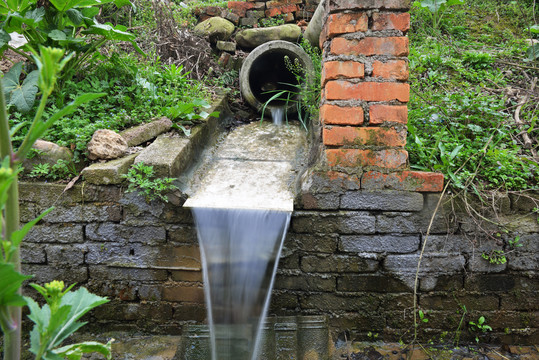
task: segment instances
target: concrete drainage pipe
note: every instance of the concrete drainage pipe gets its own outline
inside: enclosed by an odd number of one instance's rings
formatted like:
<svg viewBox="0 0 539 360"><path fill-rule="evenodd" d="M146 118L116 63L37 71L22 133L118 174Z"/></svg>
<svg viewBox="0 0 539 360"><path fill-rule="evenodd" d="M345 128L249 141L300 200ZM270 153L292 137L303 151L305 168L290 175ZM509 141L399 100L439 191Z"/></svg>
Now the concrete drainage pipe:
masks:
<svg viewBox="0 0 539 360"><path fill-rule="evenodd" d="M285 57L289 58L293 64L298 61L302 68L306 70L306 74L313 73L313 65L311 59L300 46L286 41L278 40L274 40L263 44L254 49L245 59L241 68L239 78L241 92L245 100L254 108L260 112L265 104L277 91L286 90L297 92L295 87L287 84L298 84L295 76L286 65ZM272 101L267 108L285 106L285 102ZM296 109L296 103L289 103L287 111L292 114ZM306 76L304 81L307 81L308 75ZM296 95L294 100L298 100Z"/></svg>

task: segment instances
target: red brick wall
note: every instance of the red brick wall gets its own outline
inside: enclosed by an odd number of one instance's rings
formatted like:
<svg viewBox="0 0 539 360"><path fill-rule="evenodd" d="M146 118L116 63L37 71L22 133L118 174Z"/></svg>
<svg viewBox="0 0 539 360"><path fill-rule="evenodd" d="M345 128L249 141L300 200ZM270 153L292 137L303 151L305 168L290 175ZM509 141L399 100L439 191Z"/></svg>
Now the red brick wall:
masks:
<svg viewBox="0 0 539 360"><path fill-rule="evenodd" d="M408 41L407 32L410 26L410 0L327 0L326 5L327 18L319 41L324 53L322 76L322 98L320 116L325 165L330 171L357 175L366 189L393 189L428 192L441 191L443 186L443 174L409 171L408 155L405 149L406 141L407 106L410 90L408 81Z"/></svg>

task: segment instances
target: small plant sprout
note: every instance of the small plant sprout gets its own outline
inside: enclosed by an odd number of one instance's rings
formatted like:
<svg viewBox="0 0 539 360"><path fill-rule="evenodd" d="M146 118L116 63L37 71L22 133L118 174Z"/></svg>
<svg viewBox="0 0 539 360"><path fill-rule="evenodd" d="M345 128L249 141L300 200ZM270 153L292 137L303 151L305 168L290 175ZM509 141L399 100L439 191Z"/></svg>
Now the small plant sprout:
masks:
<svg viewBox="0 0 539 360"><path fill-rule="evenodd" d="M127 180L129 184L126 192L137 192L143 195L148 202L158 198L165 202L169 202L166 193L178 188L172 183L175 179L173 178L156 178L154 170L152 166L147 166L142 161L133 165L128 172L128 173L122 176Z"/></svg>
<svg viewBox="0 0 539 360"><path fill-rule="evenodd" d="M486 324L486 320L484 316L480 316L477 321L477 322L470 321L469 323L471 331L478 333L485 333L493 330L492 329L489 325ZM479 334L476 334L475 340L478 344L479 340Z"/></svg>

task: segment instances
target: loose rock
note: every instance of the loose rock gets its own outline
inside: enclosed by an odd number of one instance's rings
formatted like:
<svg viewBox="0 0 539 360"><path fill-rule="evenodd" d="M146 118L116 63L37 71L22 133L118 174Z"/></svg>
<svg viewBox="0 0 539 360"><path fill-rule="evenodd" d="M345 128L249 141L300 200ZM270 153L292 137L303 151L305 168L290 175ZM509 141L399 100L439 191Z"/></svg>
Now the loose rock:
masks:
<svg viewBox="0 0 539 360"><path fill-rule="evenodd" d="M23 161L23 165L26 170L31 171L36 164L40 164L47 163L51 166L55 164L60 160L68 161L70 164L73 160L73 155L71 151L66 147L62 147L56 144L51 142L38 139L33 146L33 150L34 149L38 150L38 154L30 159L26 159Z"/></svg>
<svg viewBox="0 0 539 360"><path fill-rule="evenodd" d="M210 42L214 43L220 40L228 40L232 34L235 29L235 27L233 23L223 18L219 17L212 17L200 23L194 28L193 32L197 35L203 37L208 38Z"/></svg>
<svg viewBox="0 0 539 360"><path fill-rule="evenodd" d="M114 159L124 155L127 151L128 147L127 143L122 136L110 130L104 129L100 129L93 134L92 138L88 144L88 150L89 154L88 157L90 160L105 159Z"/></svg>
<svg viewBox="0 0 539 360"><path fill-rule="evenodd" d="M241 31L236 34L236 41L238 45L244 48L254 48L264 43L274 40L281 40L295 42L301 37L301 28L294 24L287 24L273 27L246 29Z"/></svg>

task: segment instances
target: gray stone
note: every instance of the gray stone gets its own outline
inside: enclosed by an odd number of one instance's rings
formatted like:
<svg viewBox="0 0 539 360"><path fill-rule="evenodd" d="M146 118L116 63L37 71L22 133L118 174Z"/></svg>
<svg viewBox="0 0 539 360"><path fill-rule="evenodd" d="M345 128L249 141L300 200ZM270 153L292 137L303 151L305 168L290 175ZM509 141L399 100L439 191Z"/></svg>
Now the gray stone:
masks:
<svg viewBox="0 0 539 360"><path fill-rule="evenodd" d="M169 136L161 135L149 146L140 153L135 160L135 163L143 162L146 166L153 166L155 176L160 177L176 177L180 175L182 170L186 168L187 164L189 163L187 147L189 143L189 139L177 136Z"/></svg>
<svg viewBox="0 0 539 360"><path fill-rule="evenodd" d="M245 17L240 19L240 25L246 27L253 27L258 24L258 18L252 17Z"/></svg>
<svg viewBox="0 0 539 360"><path fill-rule="evenodd" d="M488 260L483 258L480 253L477 253L471 256L467 265L469 271L473 272L488 273L495 273L504 271L507 267L507 262L498 264L492 263Z"/></svg>
<svg viewBox="0 0 539 360"><path fill-rule="evenodd" d="M234 42L224 41L220 41L222 40L218 41L217 42L216 46L218 50L225 51L231 53L235 53L236 49L236 45Z"/></svg>
<svg viewBox="0 0 539 360"><path fill-rule="evenodd" d="M84 257L87 250L86 245L74 245L70 246L62 245L50 245L46 247L47 260L49 264L61 264L80 265L84 263Z"/></svg>
<svg viewBox="0 0 539 360"><path fill-rule="evenodd" d="M122 136L111 130L103 129L95 131L90 141L87 146L88 153L88 157L90 160L105 159L115 159L126 154L128 148L127 143Z"/></svg>
<svg viewBox="0 0 539 360"><path fill-rule="evenodd" d="M59 160L63 160L69 165L74 167L73 160L73 154L68 148L59 146L57 144L39 139L33 144L32 148L36 150L37 154L31 158L24 159L23 166L27 172L31 172L34 166L38 164L49 164L51 167L56 164Z"/></svg>
<svg viewBox="0 0 539 360"><path fill-rule="evenodd" d="M118 280L129 281L133 280L140 281L163 281L167 280L167 271L165 270L146 269L126 268L119 268L103 266L96 266L90 265L88 269L90 278L95 279L106 279L110 281Z"/></svg>
<svg viewBox="0 0 539 360"><path fill-rule="evenodd" d="M292 219L291 228L294 232L303 233L326 234L330 233L353 234L375 234L375 217L366 212L327 212L329 213L320 212L296 211Z"/></svg>
<svg viewBox="0 0 539 360"><path fill-rule="evenodd" d="M397 279L388 276L372 275L346 275L338 278L337 285L337 291L354 292L377 292L382 293L386 292L390 293L401 292L405 292L409 291L408 285Z"/></svg>
<svg viewBox="0 0 539 360"><path fill-rule="evenodd" d="M426 274L430 275L437 274L441 275L446 274L458 273L463 271L466 262L464 256L457 254L452 254L441 253L425 255L421 258L420 274ZM385 269L393 273L410 274L416 274L419 258L419 254L404 254L402 255L388 255L383 264Z"/></svg>
<svg viewBox="0 0 539 360"><path fill-rule="evenodd" d="M391 191L355 191L345 193L341 198L341 209L367 210L400 211L421 211L423 207L423 198L422 194L415 192Z"/></svg>
<svg viewBox="0 0 539 360"><path fill-rule="evenodd" d="M94 241L115 242L141 243L148 244L155 244L164 243L166 240L166 232L164 228L155 226L148 226L140 227L128 226L111 223L93 223L87 225L85 230L87 238Z"/></svg>
<svg viewBox="0 0 539 360"><path fill-rule="evenodd" d="M54 280L62 280L65 284L80 283L85 283L88 279L88 272L86 266L71 266L62 264L50 265L27 264L23 264L22 269L24 274L33 274L32 282L42 284L50 282Z"/></svg>
<svg viewBox="0 0 539 360"><path fill-rule="evenodd" d="M172 126L172 121L166 117L161 117L161 118L126 130L121 132L120 135L126 140L128 147L136 146L155 138L159 135L166 132L170 130Z"/></svg>
<svg viewBox="0 0 539 360"><path fill-rule="evenodd" d="M337 250L338 236L337 234L295 234L289 232L286 240L285 241L285 245L290 247L293 246L303 251L312 251L318 253L332 253Z"/></svg>
<svg viewBox="0 0 539 360"><path fill-rule="evenodd" d="M419 235L412 236L390 235L360 235L358 236L341 236L340 250L347 252L356 252L393 253L408 253L416 251L419 249L420 240Z"/></svg>
<svg viewBox="0 0 539 360"><path fill-rule="evenodd" d="M425 252L430 253L430 252L465 253L476 253L480 255L483 252L489 252L493 250L502 250L502 244L496 244L493 240L480 238L481 237L470 237L462 235L453 235L449 234L447 235L429 235L427 239L426 238Z"/></svg>
<svg viewBox="0 0 539 360"><path fill-rule="evenodd" d="M83 228L81 225L65 224L53 225L35 225L25 237L24 242L31 243L63 243L67 244L72 243L79 243L84 241L83 232Z"/></svg>
<svg viewBox="0 0 539 360"><path fill-rule="evenodd" d="M297 42L301 35L301 28L294 24L288 24L272 27L250 29L246 29L241 31L236 34L236 41L239 46L252 49L264 43L274 40L281 40L293 42Z"/></svg>
<svg viewBox="0 0 539 360"><path fill-rule="evenodd" d="M536 253L526 252L520 252L518 253L511 253L507 254L508 263L508 267L510 270L525 271L539 271L539 253L535 252Z"/></svg>
<svg viewBox="0 0 539 360"><path fill-rule="evenodd" d="M84 203L69 207L56 207L49 214L45 216L44 220L51 223L61 223L82 222L86 223L98 221L120 221L122 217L122 208L118 205L103 205L88 203L90 204L84 204Z"/></svg>
<svg viewBox="0 0 539 360"><path fill-rule="evenodd" d="M379 261L375 256L347 255L333 255L317 255L303 256L301 259L301 270L310 273L314 272L323 273L352 273L373 272L379 269Z"/></svg>
<svg viewBox="0 0 539 360"><path fill-rule="evenodd" d="M130 167L134 162L138 154L133 154L122 158L102 163L95 163L82 170L82 174L85 180L89 183L98 185L119 184L125 181L125 179L122 175L126 175Z"/></svg>
<svg viewBox="0 0 539 360"><path fill-rule="evenodd" d="M46 258L46 254L42 246L37 246L34 244L29 244L26 242L22 242L20 250L21 263L30 264L45 264L47 259Z"/></svg>
<svg viewBox="0 0 539 360"><path fill-rule="evenodd" d="M193 31L196 35L203 37L208 38L210 42L214 43L218 40L228 40L234 31L235 27L233 23L227 20L220 17L212 17L196 25Z"/></svg>
<svg viewBox="0 0 539 360"><path fill-rule="evenodd" d="M320 291L331 292L335 291L336 283L335 277L329 276L323 276L307 274L293 275L277 274L275 281L275 289L284 289L306 291Z"/></svg>

